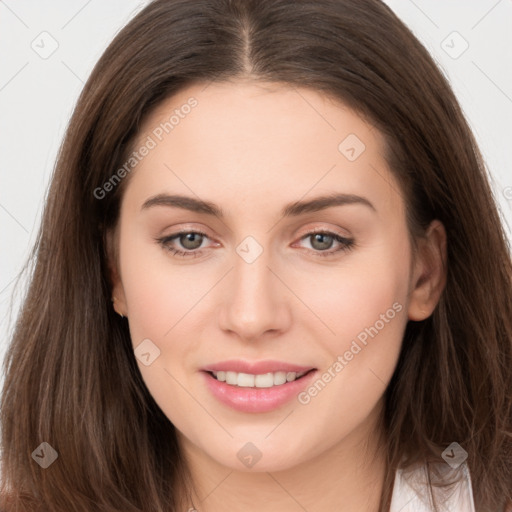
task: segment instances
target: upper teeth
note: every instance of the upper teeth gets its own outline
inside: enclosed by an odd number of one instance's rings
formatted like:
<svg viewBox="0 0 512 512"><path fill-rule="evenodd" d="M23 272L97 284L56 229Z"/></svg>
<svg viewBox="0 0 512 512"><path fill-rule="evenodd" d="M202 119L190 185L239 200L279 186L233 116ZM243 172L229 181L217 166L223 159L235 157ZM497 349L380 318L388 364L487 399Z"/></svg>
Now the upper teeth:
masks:
<svg viewBox="0 0 512 512"><path fill-rule="evenodd" d="M211 373L220 381L224 381L228 384L243 387L251 387L266 388L282 384L293 381L307 373L306 371L300 373L279 371L278 372L254 375L245 373L239 373L231 371L219 371Z"/></svg>

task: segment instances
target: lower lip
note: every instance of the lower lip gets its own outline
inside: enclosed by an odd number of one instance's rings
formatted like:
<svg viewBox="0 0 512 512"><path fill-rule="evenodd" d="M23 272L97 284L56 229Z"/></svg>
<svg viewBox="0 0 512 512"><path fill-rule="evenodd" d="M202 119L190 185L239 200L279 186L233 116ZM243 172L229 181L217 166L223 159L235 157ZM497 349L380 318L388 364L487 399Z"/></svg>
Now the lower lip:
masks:
<svg viewBox="0 0 512 512"><path fill-rule="evenodd" d="M219 381L207 372L202 372L206 381L206 385L214 396L221 402L241 412L258 413L268 412L274 410L293 399L311 382L317 371L314 370L297 380L280 385L267 388L253 388L233 386Z"/></svg>

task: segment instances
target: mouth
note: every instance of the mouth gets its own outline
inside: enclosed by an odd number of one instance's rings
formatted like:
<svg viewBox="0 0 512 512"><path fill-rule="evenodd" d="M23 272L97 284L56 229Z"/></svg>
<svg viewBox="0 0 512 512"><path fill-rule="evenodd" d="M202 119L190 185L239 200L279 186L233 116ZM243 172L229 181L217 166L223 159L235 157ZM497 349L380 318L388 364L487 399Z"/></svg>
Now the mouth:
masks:
<svg viewBox="0 0 512 512"><path fill-rule="evenodd" d="M261 413L270 412L292 402L307 386L311 384L318 372L316 368L269 361L249 364L241 361L230 361L203 368L200 373L204 376L204 382L211 395L222 404L243 413Z"/></svg>
<svg viewBox="0 0 512 512"><path fill-rule="evenodd" d="M255 374L231 371L207 371L208 374L219 382L224 382L228 385L243 388L270 388L282 385L299 380L317 369L312 369L300 372L288 371L282 371L270 372L259 374Z"/></svg>

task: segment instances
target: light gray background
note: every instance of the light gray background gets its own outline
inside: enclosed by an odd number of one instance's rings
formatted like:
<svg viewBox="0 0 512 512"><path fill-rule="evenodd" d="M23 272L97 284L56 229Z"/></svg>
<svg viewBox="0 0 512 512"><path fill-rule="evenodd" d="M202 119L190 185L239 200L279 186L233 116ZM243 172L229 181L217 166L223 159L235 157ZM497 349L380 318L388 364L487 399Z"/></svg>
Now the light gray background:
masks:
<svg viewBox="0 0 512 512"><path fill-rule="evenodd" d="M26 283L23 279L16 288L16 279L35 239L46 192L58 149L75 102L92 68L112 38L148 2L132 0L55 0L51 2L0 0L0 40L2 59L0 70L0 176L0 224L2 228L0 255L0 360L3 360ZM512 210L512 0L385 0L425 45L450 80L473 130L487 163L495 193L508 234L511 240ZM0 387L4 381L0 374Z"/></svg>

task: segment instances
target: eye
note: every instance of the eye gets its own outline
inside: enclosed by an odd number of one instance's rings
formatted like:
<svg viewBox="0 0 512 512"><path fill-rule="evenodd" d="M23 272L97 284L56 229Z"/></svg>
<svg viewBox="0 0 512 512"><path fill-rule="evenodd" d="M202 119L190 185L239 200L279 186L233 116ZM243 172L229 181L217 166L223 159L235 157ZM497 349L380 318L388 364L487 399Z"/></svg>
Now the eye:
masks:
<svg viewBox="0 0 512 512"><path fill-rule="evenodd" d="M351 250L356 245L353 239L346 238L333 232L321 230L315 230L302 237L301 240L310 240L311 250L317 255L323 257L331 256L338 252ZM334 244L338 244L338 248L331 249Z"/></svg>
<svg viewBox="0 0 512 512"><path fill-rule="evenodd" d="M209 237L205 233L197 231L182 231L165 237L157 239L157 242L161 244L166 250L179 257L197 257L204 251L198 250L201 246L204 239ZM179 246L183 247L185 250L175 247L175 243L179 243Z"/></svg>
<svg viewBox="0 0 512 512"><path fill-rule="evenodd" d="M203 252L201 249L204 241L209 238L205 233L198 231L181 231L165 237L155 239L162 247L176 256L183 258L200 256ZM305 234L300 240L310 239L311 249L307 250L321 257L326 257L331 256L341 251L347 251L353 248L355 244L353 239L343 237L334 232L318 230ZM338 244L337 248L331 249L334 244Z"/></svg>

